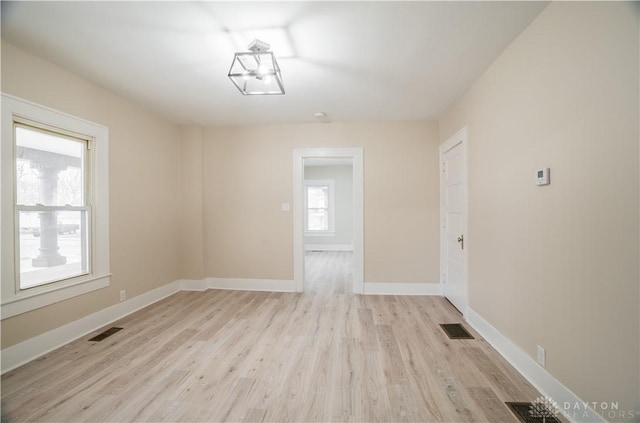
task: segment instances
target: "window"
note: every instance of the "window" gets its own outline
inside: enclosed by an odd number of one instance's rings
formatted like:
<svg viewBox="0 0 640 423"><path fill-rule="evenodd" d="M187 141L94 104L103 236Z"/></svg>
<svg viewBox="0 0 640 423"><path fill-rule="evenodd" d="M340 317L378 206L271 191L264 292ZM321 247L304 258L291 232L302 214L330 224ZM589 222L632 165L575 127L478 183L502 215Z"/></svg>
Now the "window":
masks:
<svg viewBox="0 0 640 423"><path fill-rule="evenodd" d="M309 235L333 235L334 231L334 182L331 180L305 180L305 205L306 209L305 218L305 232Z"/></svg>
<svg viewBox="0 0 640 423"><path fill-rule="evenodd" d="M2 319L107 286L109 282L108 219L108 133L106 128L74 117L3 94L2 99L2 229Z"/></svg>
<svg viewBox="0 0 640 423"><path fill-rule="evenodd" d="M87 274L90 270L91 245L88 241L91 235L88 227L90 213L91 193L87 191L86 175L90 167L86 154L89 149L89 140L78 135L68 136L14 119L14 134L16 158L15 174L18 230L17 244L15 248L18 255L16 274L20 290Z"/></svg>

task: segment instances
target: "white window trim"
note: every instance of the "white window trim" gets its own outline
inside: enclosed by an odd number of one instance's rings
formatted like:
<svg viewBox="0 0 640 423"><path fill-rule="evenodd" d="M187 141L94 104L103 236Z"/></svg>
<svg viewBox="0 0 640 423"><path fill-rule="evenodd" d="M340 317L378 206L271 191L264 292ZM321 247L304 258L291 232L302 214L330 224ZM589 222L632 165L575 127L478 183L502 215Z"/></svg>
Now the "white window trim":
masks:
<svg viewBox="0 0 640 423"><path fill-rule="evenodd" d="M335 236L335 191L334 187L335 185L334 180L324 179L305 179L304 183L305 187L304 192L304 230L305 236ZM307 230L308 226L308 210L307 206L308 204L307 197L308 187L313 187L315 186L328 186L329 188L328 203L329 221L328 230L324 231L311 231Z"/></svg>
<svg viewBox="0 0 640 423"><path fill-rule="evenodd" d="M0 214L2 238L0 244L1 267L0 274L2 281L0 289L1 297L1 307L0 318L4 319L109 286L110 280L109 239L108 128L58 111L50 108L3 93L2 98L2 127L0 151L0 175L3 182L0 197ZM92 273L20 291L16 290L15 218L15 162L13 128L14 117L19 117L57 128L89 136L92 140L90 152L93 173L90 181L93 194L92 243Z"/></svg>

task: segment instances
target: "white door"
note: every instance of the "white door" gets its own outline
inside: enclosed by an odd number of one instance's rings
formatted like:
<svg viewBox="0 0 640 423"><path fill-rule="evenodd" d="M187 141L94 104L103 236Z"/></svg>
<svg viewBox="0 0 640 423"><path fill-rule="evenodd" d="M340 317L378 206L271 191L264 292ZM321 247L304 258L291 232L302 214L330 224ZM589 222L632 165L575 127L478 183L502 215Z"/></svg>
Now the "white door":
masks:
<svg viewBox="0 0 640 423"><path fill-rule="evenodd" d="M464 315L467 311L468 295L466 268L467 249L469 247L465 243L466 229L466 160L465 156L466 140L466 130L463 129L442 145L440 150L441 164L441 271L443 295Z"/></svg>

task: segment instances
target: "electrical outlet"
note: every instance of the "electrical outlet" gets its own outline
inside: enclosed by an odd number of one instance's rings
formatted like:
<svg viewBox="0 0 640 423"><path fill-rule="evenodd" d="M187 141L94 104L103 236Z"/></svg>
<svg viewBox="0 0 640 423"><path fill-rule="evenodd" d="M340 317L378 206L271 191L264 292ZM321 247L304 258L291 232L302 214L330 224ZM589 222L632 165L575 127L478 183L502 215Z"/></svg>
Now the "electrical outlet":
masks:
<svg viewBox="0 0 640 423"><path fill-rule="evenodd" d="M126 290L121 290L120 293L120 300L121 302L126 300Z"/></svg>
<svg viewBox="0 0 640 423"><path fill-rule="evenodd" d="M546 365L546 352L544 348L538 345L537 348L537 360L539 364L543 367L547 366Z"/></svg>

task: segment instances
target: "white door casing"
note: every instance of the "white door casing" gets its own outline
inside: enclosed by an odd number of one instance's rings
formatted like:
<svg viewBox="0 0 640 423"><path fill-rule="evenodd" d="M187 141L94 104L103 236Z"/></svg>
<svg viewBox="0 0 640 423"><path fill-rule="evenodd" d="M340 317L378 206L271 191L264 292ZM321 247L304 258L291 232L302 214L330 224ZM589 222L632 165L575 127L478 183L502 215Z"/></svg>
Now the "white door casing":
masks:
<svg viewBox="0 0 640 423"><path fill-rule="evenodd" d="M466 154L467 132L465 127L440 146L440 172L441 234L441 279L443 295L465 316L467 312L468 300L467 263L468 240L466 238L467 220L467 167Z"/></svg>
<svg viewBox="0 0 640 423"><path fill-rule="evenodd" d="M296 292L304 292L304 164L304 160L308 158L351 158L353 165L353 287L355 294L363 294L364 288L364 274L363 251L364 247L363 236L364 229L363 206L363 150L360 146L353 148L325 148L293 149L293 185L294 191L293 195L294 251L294 278Z"/></svg>

